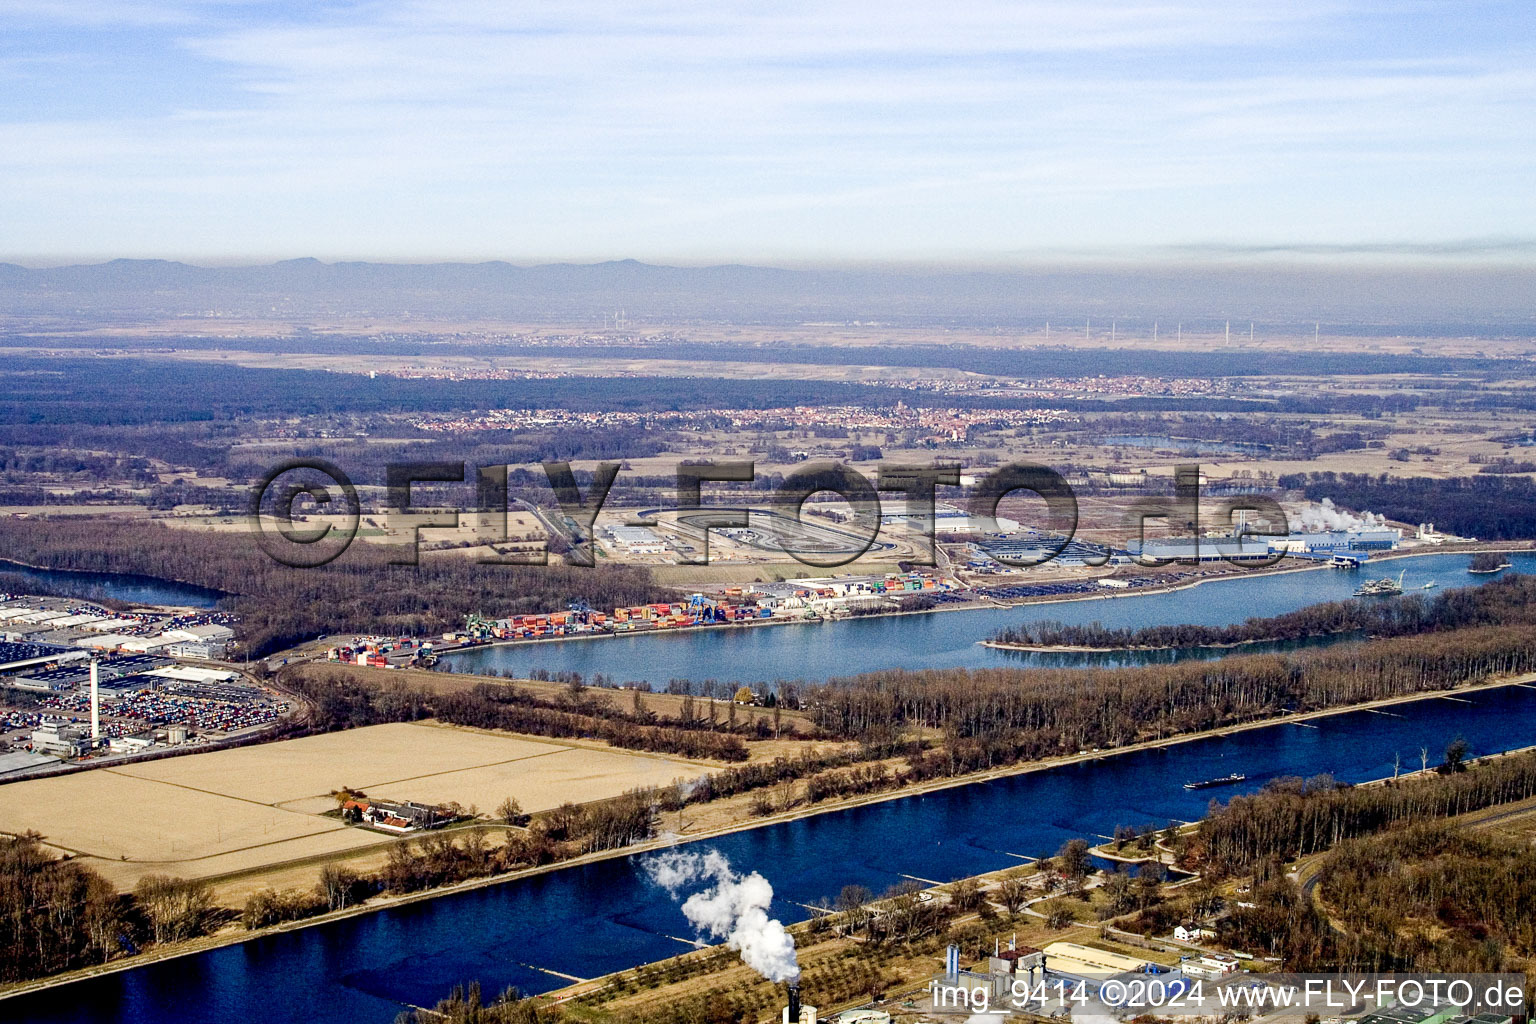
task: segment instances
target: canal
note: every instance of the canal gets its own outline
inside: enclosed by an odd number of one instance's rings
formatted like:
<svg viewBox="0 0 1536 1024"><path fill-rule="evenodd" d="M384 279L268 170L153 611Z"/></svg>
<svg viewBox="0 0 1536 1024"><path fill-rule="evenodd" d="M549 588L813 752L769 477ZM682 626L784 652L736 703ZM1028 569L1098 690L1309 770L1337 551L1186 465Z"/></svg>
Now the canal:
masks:
<svg viewBox="0 0 1536 1024"><path fill-rule="evenodd" d="M1112 835L1115 826L1197 819L1211 800L1256 789L1275 777L1329 772L1350 783L1391 775L1395 756L1416 767L1422 747L1434 758L1459 735L1477 755L1536 744L1536 688L1511 686L1452 699L1428 699L1371 712L1357 711L1044 770L838 811L699 842L724 851L738 868L759 870L776 888L775 912L784 920L802 920L809 905L856 883L878 892L906 878L946 881L1055 853L1068 838ZM430 1005L459 983L478 979L489 994L509 985L536 992L684 952L689 929L675 903L644 880L633 858L618 858L463 892L156 964L0 1003L0 1019L21 1024L161 1024L194 1020L208 1024L387 1024L405 1004ZM1246 773L1246 783L1218 790L1186 791L1183 782Z"/></svg>

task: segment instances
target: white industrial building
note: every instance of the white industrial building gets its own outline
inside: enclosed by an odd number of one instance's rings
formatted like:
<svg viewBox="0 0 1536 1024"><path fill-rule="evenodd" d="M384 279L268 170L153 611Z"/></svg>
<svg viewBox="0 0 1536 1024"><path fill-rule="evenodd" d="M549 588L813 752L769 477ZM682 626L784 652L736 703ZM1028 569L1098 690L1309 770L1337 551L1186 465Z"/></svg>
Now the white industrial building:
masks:
<svg viewBox="0 0 1536 1024"><path fill-rule="evenodd" d="M935 502L931 521L934 533L980 534L1007 533L1017 532L1021 525L1018 521L1000 516L994 519L980 518L961 508L944 502ZM924 511L920 511L901 498L881 502L881 523L888 526L906 523L925 528L930 517Z"/></svg>
<svg viewBox="0 0 1536 1024"><path fill-rule="evenodd" d="M205 669L188 666L170 666L153 670L143 674L153 677L181 682L206 683L228 683L239 679L239 674L233 671Z"/></svg>
<svg viewBox="0 0 1536 1024"><path fill-rule="evenodd" d="M161 636L155 637L137 637L131 638L119 645L122 650L134 653L164 653L165 649L178 642Z"/></svg>
<svg viewBox="0 0 1536 1024"><path fill-rule="evenodd" d="M83 726L71 723L61 719L44 719L31 734L31 743L34 752L51 754L61 757L78 757L90 750L91 742L88 730Z"/></svg>
<svg viewBox="0 0 1536 1024"><path fill-rule="evenodd" d="M607 528L607 532L614 546L625 553L632 554L664 554L668 550L665 542L649 527L639 526L618 525Z"/></svg>
<svg viewBox="0 0 1536 1024"><path fill-rule="evenodd" d="M178 641L169 645L161 652L175 658L186 658L200 660L220 660L228 655L228 644L210 641Z"/></svg>
<svg viewBox="0 0 1536 1024"><path fill-rule="evenodd" d="M1292 554L1313 555L1352 551L1390 551L1398 547L1402 539L1402 531L1394 528L1374 528L1368 529L1293 533L1285 537L1270 537L1269 544L1275 550Z"/></svg>
<svg viewBox="0 0 1536 1024"><path fill-rule="evenodd" d="M108 633L97 636L84 638L76 641L76 646L98 650L116 650L122 648L126 644L139 638L125 634Z"/></svg>
<svg viewBox="0 0 1536 1024"><path fill-rule="evenodd" d="M161 635L167 639L177 641L225 644L232 642L235 636L234 630L225 626L214 624L192 625L166 631Z"/></svg>

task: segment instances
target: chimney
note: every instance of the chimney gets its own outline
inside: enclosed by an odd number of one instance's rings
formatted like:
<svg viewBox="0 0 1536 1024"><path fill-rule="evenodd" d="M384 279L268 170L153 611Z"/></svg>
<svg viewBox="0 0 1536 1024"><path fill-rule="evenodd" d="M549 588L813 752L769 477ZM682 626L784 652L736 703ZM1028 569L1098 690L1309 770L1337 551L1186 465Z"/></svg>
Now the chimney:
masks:
<svg viewBox="0 0 1536 1024"><path fill-rule="evenodd" d="M99 700L99 670L97 660L93 658L90 663L90 694L91 716L91 737L93 746L99 743L101 735L100 727Z"/></svg>
<svg viewBox="0 0 1536 1024"><path fill-rule="evenodd" d="M798 984L793 983L787 986L787 1004L783 1010L783 1024L801 1024L802 1008Z"/></svg>

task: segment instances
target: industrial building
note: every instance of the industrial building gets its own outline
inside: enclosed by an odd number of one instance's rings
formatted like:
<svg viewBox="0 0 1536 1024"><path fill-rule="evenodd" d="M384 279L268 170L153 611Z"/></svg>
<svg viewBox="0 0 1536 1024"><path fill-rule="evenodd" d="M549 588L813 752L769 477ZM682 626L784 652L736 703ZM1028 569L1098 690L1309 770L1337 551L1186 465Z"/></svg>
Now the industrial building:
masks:
<svg viewBox="0 0 1536 1024"><path fill-rule="evenodd" d="M234 631L226 626L214 624L205 624L184 627L165 631L160 637L172 642L165 646L164 652L170 656L206 660L218 660L227 657L229 646L234 641Z"/></svg>
<svg viewBox="0 0 1536 1024"><path fill-rule="evenodd" d="M1402 542L1401 530L1385 528L1366 529L1292 533L1283 537L1248 533L1190 538L1158 538L1128 545L1129 552L1151 564L1174 561L1184 564L1209 563L1225 561L1238 564L1269 562L1277 555L1326 560L1339 556L1368 558L1370 553L1395 550Z"/></svg>
<svg viewBox="0 0 1536 1024"><path fill-rule="evenodd" d="M1276 553L1267 541L1260 537L1244 536L1240 537L1150 539L1142 543L1133 542L1129 547L1130 553L1145 564L1176 562L1183 564L1202 564L1218 562L1243 563L1263 563L1273 560Z"/></svg>
<svg viewBox="0 0 1536 1024"><path fill-rule="evenodd" d="M1464 1008L1450 1003L1441 1002L1436 1004L1411 1007L1405 1006L1394 1006L1381 1009L1359 1018L1358 1024L1512 1024L1512 1016L1497 1012L1489 1012L1467 1015Z"/></svg>
<svg viewBox="0 0 1536 1024"><path fill-rule="evenodd" d="M89 652L52 645L24 642L0 641L0 675L23 672L29 669L42 670L75 661L82 661L90 657Z"/></svg>
<svg viewBox="0 0 1536 1024"><path fill-rule="evenodd" d="M31 743L34 753L42 753L67 758L83 756L90 748L91 742L88 730L83 726L60 719L44 719L31 734Z"/></svg>
<svg viewBox="0 0 1536 1024"><path fill-rule="evenodd" d="M919 511L901 499L882 501L881 524L885 526L908 524L925 529L931 524L934 533L975 534L1006 534L1018 531L1021 525L1018 521L999 516L994 519L979 517L959 507L942 502L936 502L930 519L925 510Z"/></svg>
<svg viewBox="0 0 1536 1024"><path fill-rule="evenodd" d="M651 528L643 526L616 525L606 529L612 545L621 552L631 554L659 555L668 552L668 546Z"/></svg>
<svg viewBox="0 0 1536 1024"><path fill-rule="evenodd" d="M1270 548L1290 554L1311 557L1326 557L1338 553L1381 551L1394 550L1401 544L1402 530L1385 528L1294 533L1284 537L1273 537L1268 540Z"/></svg>
<svg viewBox="0 0 1536 1024"><path fill-rule="evenodd" d="M1044 947L1046 965L1052 973L1100 981L1119 976L1145 973L1150 965L1150 961L1106 950L1065 941L1057 941Z"/></svg>

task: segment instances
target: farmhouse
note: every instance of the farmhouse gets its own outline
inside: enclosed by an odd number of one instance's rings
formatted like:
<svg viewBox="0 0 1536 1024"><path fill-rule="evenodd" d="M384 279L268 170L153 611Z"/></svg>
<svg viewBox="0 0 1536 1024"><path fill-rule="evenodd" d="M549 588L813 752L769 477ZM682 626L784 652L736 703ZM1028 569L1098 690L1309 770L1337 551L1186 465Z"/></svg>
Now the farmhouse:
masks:
<svg viewBox="0 0 1536 1024"><path fill-rule="evenodd" d="M343 806L343 814L373 827L401 833L437 827L448 822L451 818L436 807L409 801L401 802L369 801L347 801Z"/></svg>

